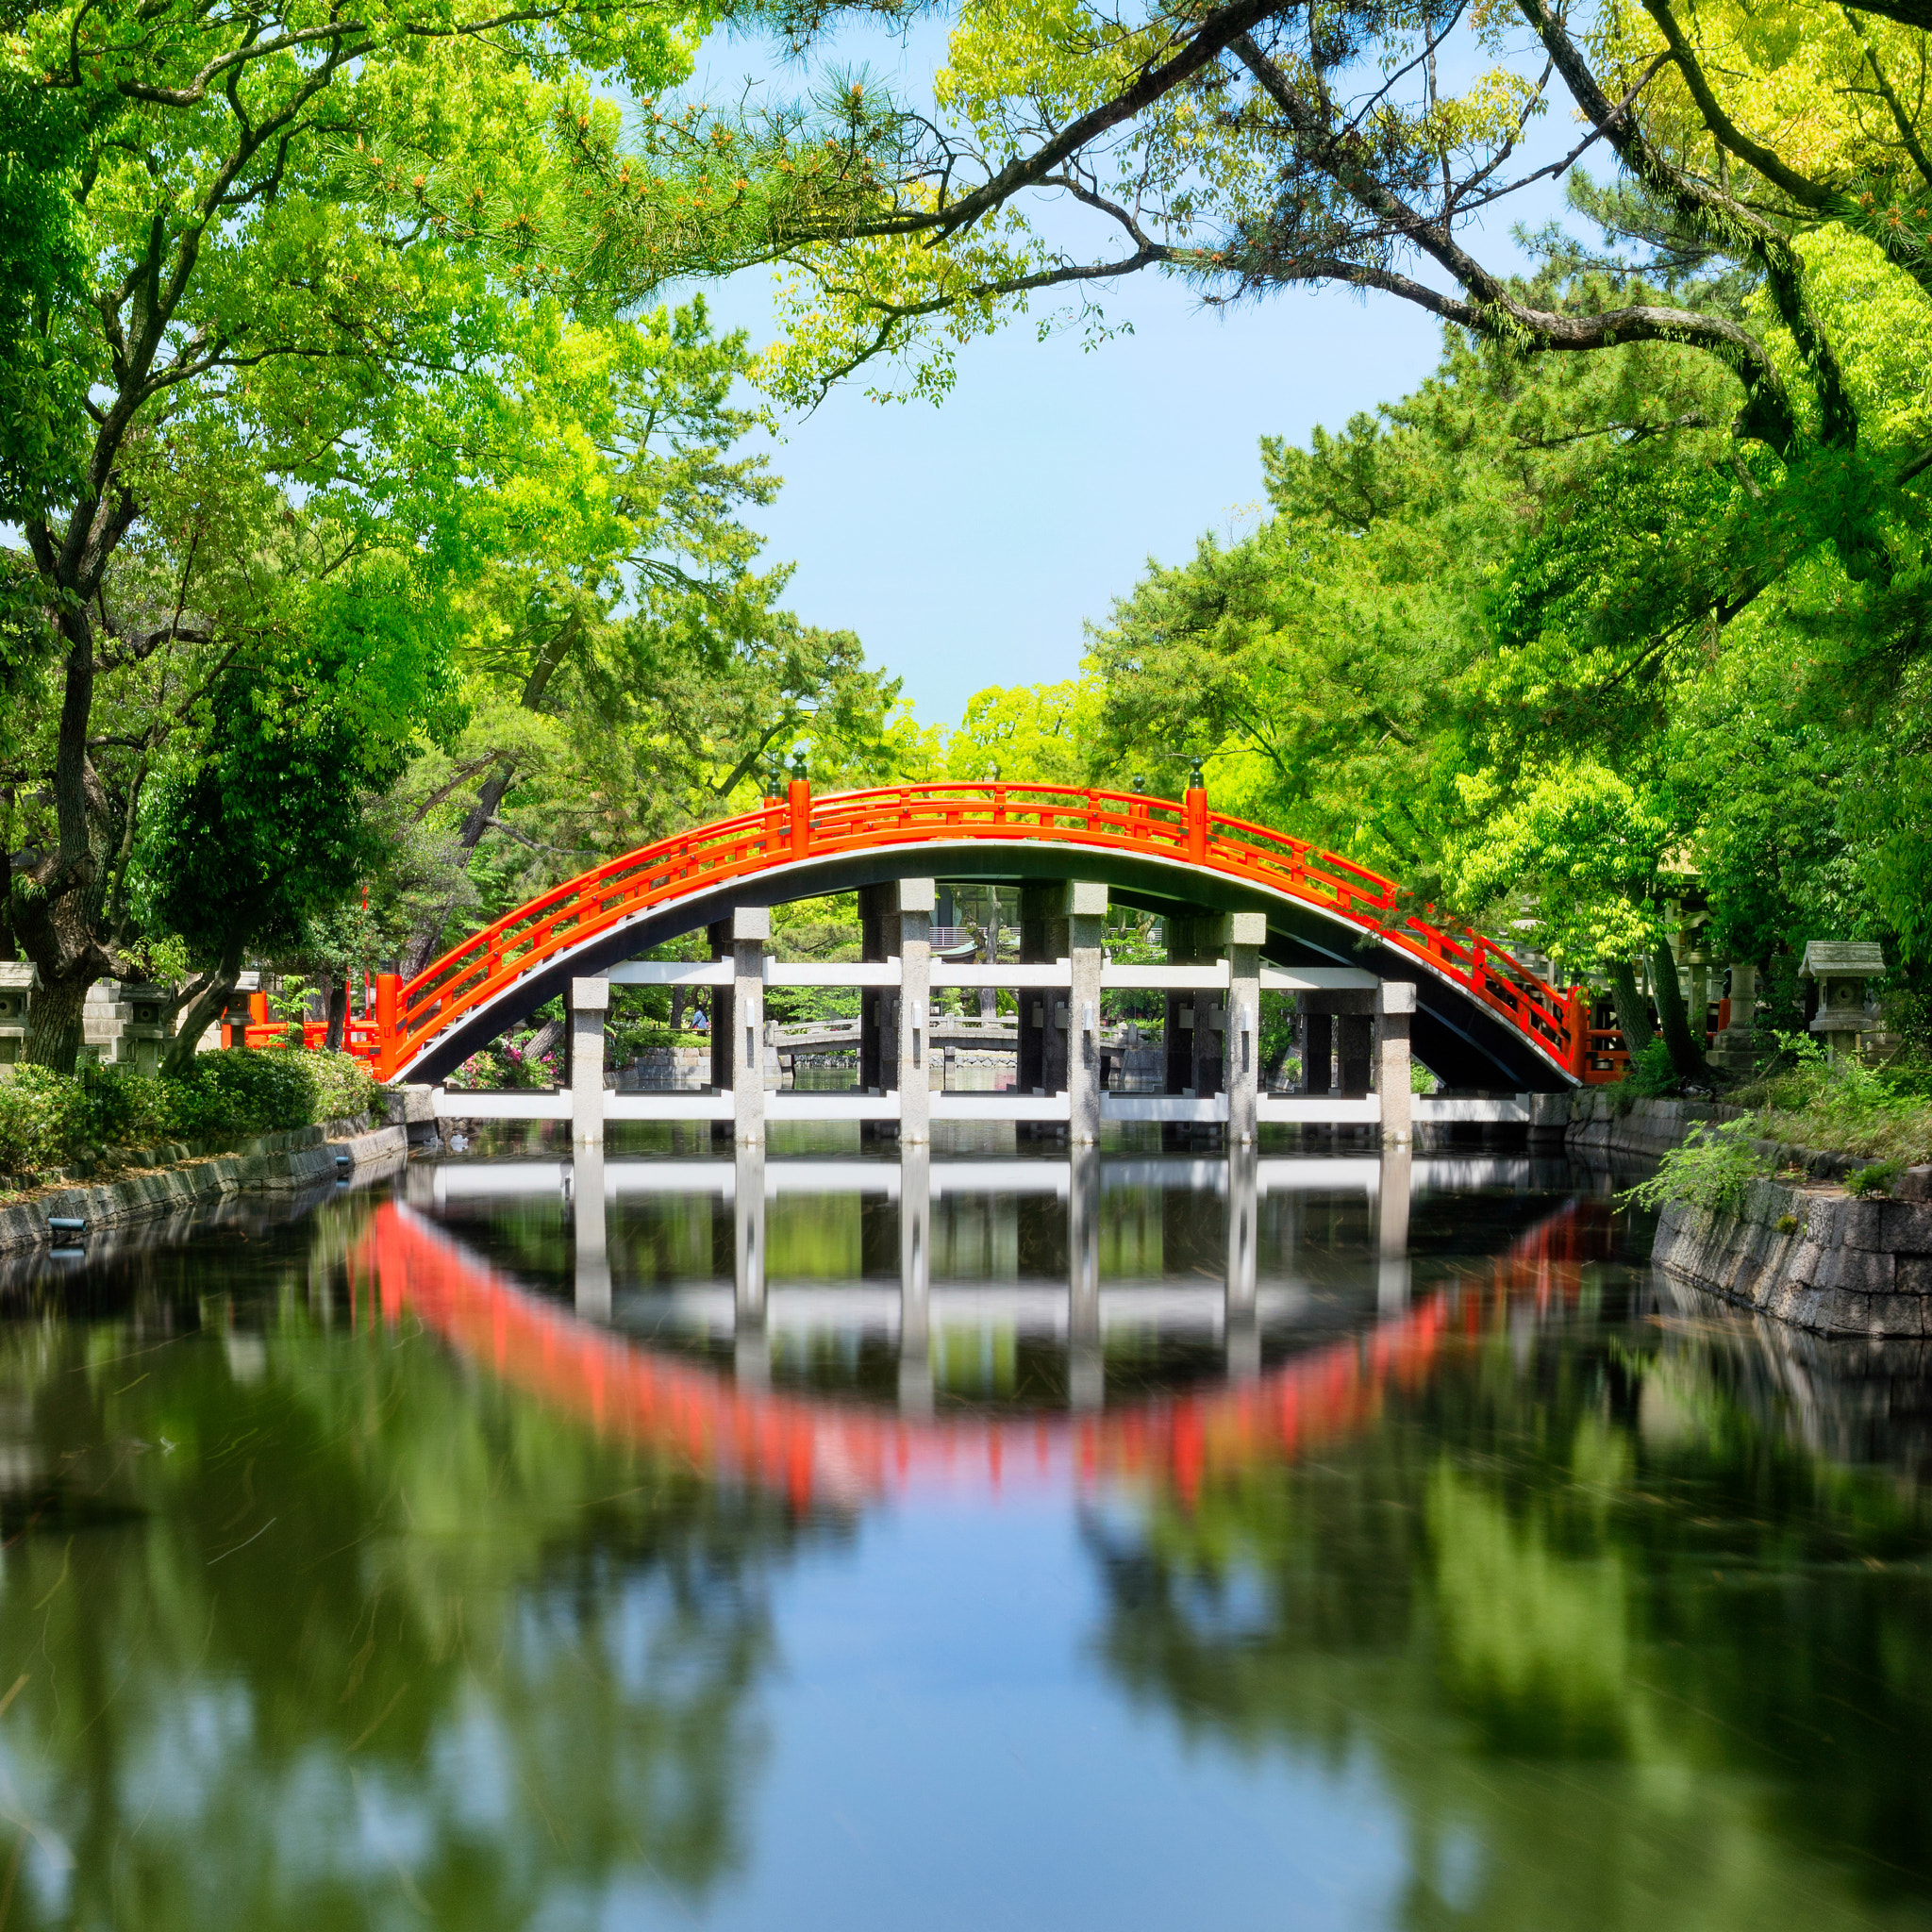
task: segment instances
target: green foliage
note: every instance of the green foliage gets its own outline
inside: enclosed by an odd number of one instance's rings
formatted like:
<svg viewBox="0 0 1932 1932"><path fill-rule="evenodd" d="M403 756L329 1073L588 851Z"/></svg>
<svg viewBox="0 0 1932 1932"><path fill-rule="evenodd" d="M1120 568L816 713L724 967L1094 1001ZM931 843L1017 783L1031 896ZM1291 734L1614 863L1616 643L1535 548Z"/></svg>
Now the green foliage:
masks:
<svg viewBox="0 0 1932 1932"><path fill-rule="evenodd" d="M1810 1035L1779 1034L1777 1058L1758 1081L1740 1091L1738 1100L1760 1109L1760 1135L1812 1149L1875 1156L1882 1162L1919 1163L1932 1158L1932 1069L1914 1058L1874 1068L1854 1055L1828 1056Z"/></svg>
<svg viewBox="0 0 1932 1932"><path fill-rule="evenodd" d="M1844 1187L1847 1193L1859 1198L1885 1197L1904 1173L1906 1164L1902 1158L1871 1163L1854 1170L1845 1176Z"/></svg>
<svg viewBox="0 0 1932 1932"><path fill-rule="evenodd" d="M1740 1212L1753 1182L1771 1172L1771 1160L1747 1143L1758 1131L1758 1124L1750 1116L1711 1126L1700 1122L1692 1124L1682 1145L1664 1151L1655 1174L1622 1195L1620 1201L1654 1209L1668 1202L1683 1202L1715 1213Z"/></svg>
<svg viewBox="0 0 1932 1932"><path fill-rule="evenodd" d="M49 1169L94 1160L107 1151L173 1141L217 1142L366 1114L375 1106L378 1091L364 1062L326 1050L233 1050L199 1055L182 1078L153 1077L122 1066L86 1066L71 1078L39 1066L20 1065L0 1087L0 1173L25 1179Z"/></svg>
<svg viewBox="0 0 1932 1932"><path fill-rule="evenodd" d="M1620 1088L1624 1096L1631 1099L1661 1097L1676 1092L1679 1081L1668 1046L1662 1039L1657 1037L1648 1042L1632 1058L1628 1071Z"/></svg>

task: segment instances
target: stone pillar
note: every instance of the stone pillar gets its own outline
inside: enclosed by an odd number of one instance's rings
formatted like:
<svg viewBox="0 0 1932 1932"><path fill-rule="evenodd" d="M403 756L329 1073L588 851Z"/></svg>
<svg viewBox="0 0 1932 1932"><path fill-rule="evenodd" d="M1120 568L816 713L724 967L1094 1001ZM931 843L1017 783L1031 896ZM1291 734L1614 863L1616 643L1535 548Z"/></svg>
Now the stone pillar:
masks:
<svg viewBox="0 0 1932 1932"><path fill-rule="evenodd" d="M1069 1407L1077 1411L1091 1411L1101 1407L1104 1391L1104 1366L1099 1302L1098 1225L1100 1208L1100 1155L1097 1147L1090 1144L1070 1149L1070 1181L1067 1232L1069 1295Z"/></svg>
<svg viewBox="0 0 1932 1932"><path fill-rule="evenodd" d="M1757 968L1754 962L1733 961L1730 967L1729 1008L1726 1028L1717 1036L1710 1054L1713 1062L1738 1077L1747 1077L1754 1072L1756 1063L1754 1025L1755 1020Z"/></svg>
<svg viewBox="0 0 1932 1932"><path fill-rule="evenodd" d="M733 965L728 1048L732 1063L734 1140L740 1144L763 1145L765 1134L764 1028L762 1002L765 947L770 932L770 912L766 908L736 908L730 921Z"/></svg>
<svg viewBox="0 0 1932 1932"><path fill-rule="evenodd" d="M1016 988L1018 1046L1016 1086L1022 1094L1048 1092L1053 1061L1057 1057L1049 1046L1048 1036L1058 994L1048 990ZM1022 886L1020 918L1020 960L1024 963L1049 963L1059 956L1053 948L1054 927L1063 920L1060 906L1061 888L1050 883L1034 883Z"/></svg>
<svg viewBox="0 0 1932 1932"><path fill-rule="evenodd" d="M575 1145L571 1172L575 1312L580 1319L608 1324L611 1311L611 1280L608 1251L608 1210L603 1143L599 1141Z"/></svg>
<svg viewBox="0 0 1932 1932"><path fill-rule="evenodd" d="M930 1264L931 1204L929 1148L923 1141L905 1144L900 1165L900 1266L901 1298L899 1362L899 1401L902 1411L929 1415L935 1403L930 1344Z"/></svg>
<svg viewBox="0 0 1932 1932"><path fill-rule="evenodd" d="M1105 884L1074 881L1065 888L1071 981L1068 1002L1070 1024L1067 1080L1070 1142L1075 1146L1093 1144L1099 1138L1103 1079L1101 1054L1101 982L1102 951L1108 894Z"/></svg>
<svg viewBox="0 0 1932 1932"><path fill-rule="evenodd" d="M1408 1240L1412 1181L1411 1154L1407 1144L1392 1145L1385 1142L1381 1158L1378 1201L1377 1267L1378 1308L1384 1315L1399 1313L1408 1306L1410 1291Z"/></svg>
<svg viewBox="0 0 1932 1932"><path fill-rule="evenodd" d="M1242 912L1227 916L1224 936L1228 951L1230 982L1225 1000L1223 1086L1228 1097L1228 1145L1253 1145L1257 1136L1259 1077L1258 1028L1260 952L1266 938L1266 913Z"/></svg>
<svg viewBox="0 0 1932 1932"><path fill-rule="evenodd" d="M603 977L573 978L570 995L570 1027L573 1141L578 1145L592 1143L601 1146L604 1139L604 1056L606 1017L609 997L609 982Z"/></svg>
<svg viewBox="0 0 1932 1932"><path fill-rule="evenodd" d="M1705 1049L1707 1041L1709 997L1709 964L1707 956L1700 950L1691 954L1688 960L1688 991L1687 1000L1690 1033L1699 1049Z"/></svg>
<svg viewBox="0 0 1932 1932"><path fill-rule="evenodd" d="M1342 1012L1336 1015L1337 1091L1344 1097L1362 1097L1370 1091L1373 1053L1373 1018L1368 1012Z"/></svg>
<svg viewBox="0 0 1932 1932"><path fill-rule="evenodd" d="M1384 1146L1407 1145L1412 1138L1412 1111L1410 1035L1418 991L1411 981L1385 980L1375 993L1378 1038L1376 1085L1381 1106L1381 1132Z"/></svg>
<svg viewBox="0 0 1932 1932"><path fill-rule="evenodd" d="M1311 1095L1326 1095L1332 1089L1333 1017L1329 1012L1312 1010L1309 995L1303 993L1296 996L1302 1011L1302 1032L1303 1092Z"/></svg>
<svg viewBox="0 0 1932 1932"><path fill-rule="evenodd" d="M900 1138L902 1146L927 1143L930 1136L930 1015L929 1007L931 924L937 887L931 877L898 880L894 892L897 925L897 951L903 974L897 1003L898 1017L895 1082L900 1097Z"/></svg>
<svg viewBox="0 0 1932 1932"><path fill-rule="evenodd" d="M1218 1051L1218 1040L1208 1024L1215 995L1188 989L1166 993L1164 1032L1165 1091L1168 1094L1201 1093L1201 1063L1204 1054ZM1219 958L1219 916L1187 909L1169 914L1165 920L1167 960L1172 965L1207 964ZM1216 1091L1217 1071L1206 1091Z"/></svg>
<svg viewBox="0 0 1932 1932"><path fill-rule="evenodd" d="M897 1024L891 989L864 987L860 991L860 1021L858 1087L862 1092L890 1091L898 1074ZM859 894L863 960L879 963L898 955L900 933L896 882L863 888Z"/></svg>

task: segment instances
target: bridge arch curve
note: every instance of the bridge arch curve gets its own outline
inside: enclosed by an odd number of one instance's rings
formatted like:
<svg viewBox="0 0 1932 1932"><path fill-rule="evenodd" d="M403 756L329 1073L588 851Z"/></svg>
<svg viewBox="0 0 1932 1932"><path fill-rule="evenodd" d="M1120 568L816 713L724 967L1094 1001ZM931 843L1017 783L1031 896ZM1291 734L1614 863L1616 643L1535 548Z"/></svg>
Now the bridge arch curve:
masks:
<svg viewBox="0 0 1932 1932"><path fill-rule="evenodd" d="M1526 1091L1566 1091L1581 1079L1587 1019L1577 991L1559 991L1471 930L1435 923L1394 882L1285 835L1208 811L1199 791L1177 802L1094 791L1013 785L920 786L815 797L799 782L787 801L646 847L558 887L462 942L410 980L378 982L376 1071L383 1080L437 1081L570 985L747 907L775 905L915 876L1008 884L1080 878L1105 884L1121 903L1158 914L1189 908L1265 913L1268 960L1287 967L1347 965L1416 985L1415 1052L1449 1085Z"/></svg>

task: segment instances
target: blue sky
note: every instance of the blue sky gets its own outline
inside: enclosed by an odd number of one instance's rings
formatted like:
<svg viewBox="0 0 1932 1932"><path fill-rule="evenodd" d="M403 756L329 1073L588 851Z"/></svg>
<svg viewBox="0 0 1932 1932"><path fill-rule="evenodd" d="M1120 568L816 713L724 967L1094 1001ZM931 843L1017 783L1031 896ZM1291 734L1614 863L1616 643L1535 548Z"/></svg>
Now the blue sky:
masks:
<svg viewBox="0 0 1932 1932"><path fill-rule="evenodd" d="M1409 390L1436 362L1441 326L1411 306L1335 288L1289 293L1234 312L1207 309L1183 287L1143 274L1100 294L1109 320L1130 322L1133 332L1087 350L1076 331L1039 342L1027 320L959 350L957 385L943 403L874 404L852 385L805 418L788 420L774 457L786 487L762 519L772 558L796 560L789 602L807 622L856 630L873 661L891 668L924 723L955 722L975 690L1073 676L1083 651L1083 623L1102 620L1152 559L1172 563L1189 557L1201 534L1251 525L1262 491L1257 440L1267 433L1297 440ZM929 74L943 56L943 27L919 27L904 47L882 36L841 36L834 58L865 63L905 93L929 98ZM776 68L759 45L716 37L703 49L694 90L700 98L730 99L751 73L789 94L803 91L800 72ZM706 291L721 321L749 328L759 344L774 335L770 275L758 271ZM1512 259L1511 222L1556 213L1561 192L1545 188L1532 204L1498 212L1474 241L1491 262ZM1541 146L1574 138L1569 126L1543 125Z"/></svg>

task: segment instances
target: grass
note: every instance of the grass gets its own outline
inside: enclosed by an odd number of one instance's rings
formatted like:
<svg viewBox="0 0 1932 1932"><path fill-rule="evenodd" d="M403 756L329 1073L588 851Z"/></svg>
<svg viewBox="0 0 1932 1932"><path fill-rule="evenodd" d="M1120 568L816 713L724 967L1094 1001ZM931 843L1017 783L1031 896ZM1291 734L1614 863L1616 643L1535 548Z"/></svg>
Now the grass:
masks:
<svg viewBox="0 0 1932 1932"><path fill-rule="evenodd" d="M1780 1053L1759 1079L1724 1096L1728 1102L1753 1109L1755 1136L1821 1151L1865 1157L1876 1167L1918 1165L1932 1161L1932 1063L1913 1057L1874 1068L1848 1056L1830 1058L1806 1035L1778 1035Z"/></svg>

